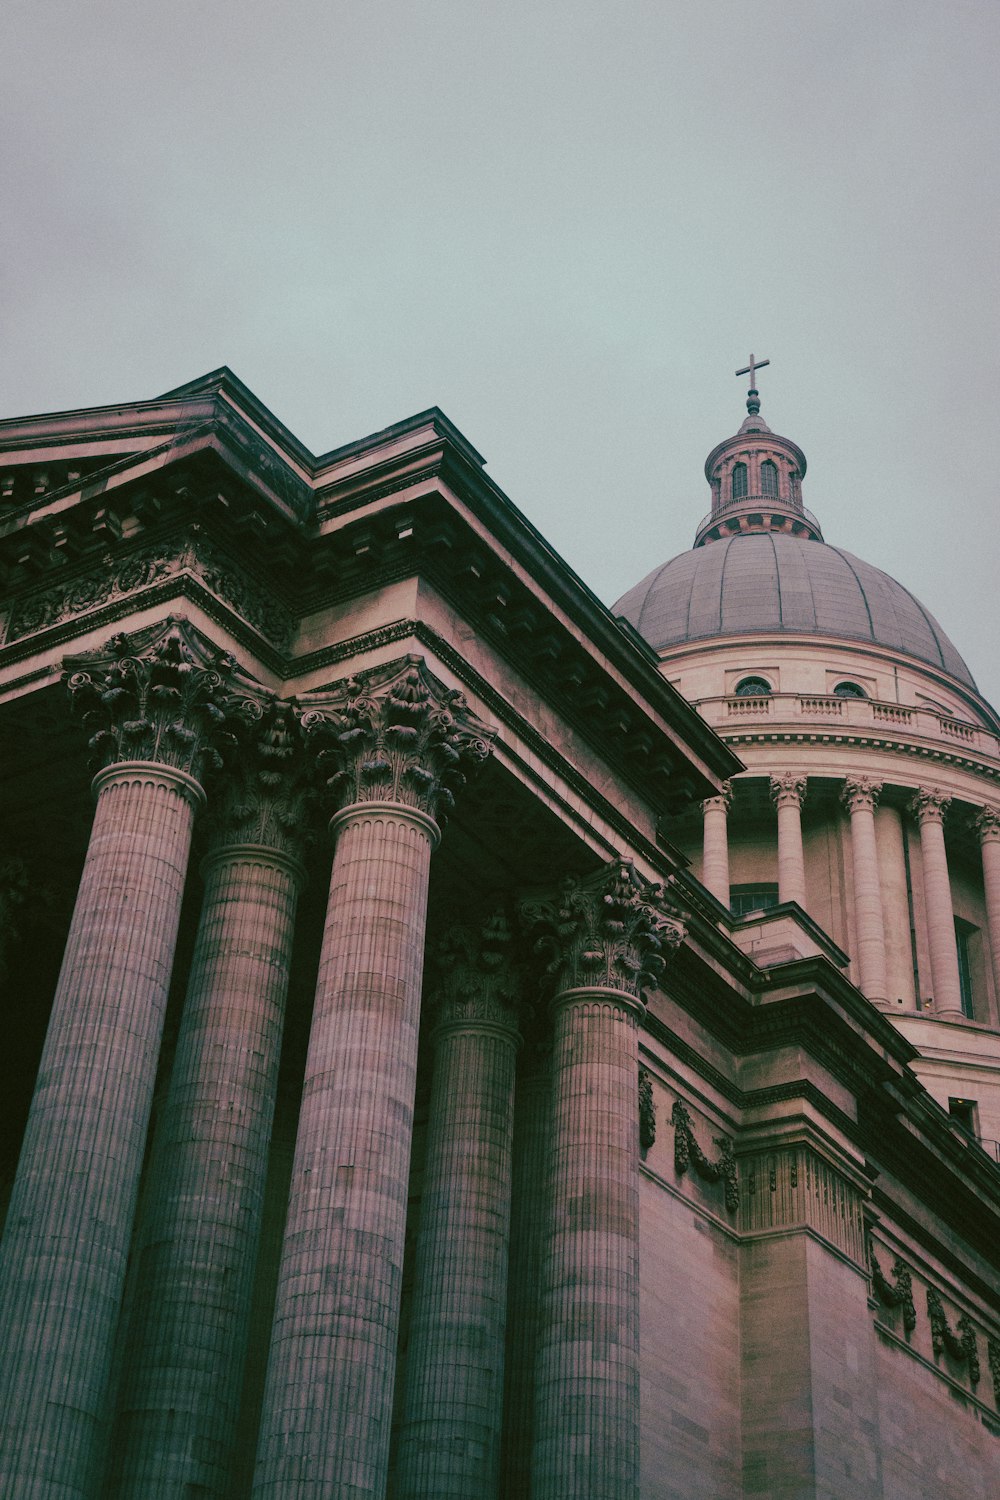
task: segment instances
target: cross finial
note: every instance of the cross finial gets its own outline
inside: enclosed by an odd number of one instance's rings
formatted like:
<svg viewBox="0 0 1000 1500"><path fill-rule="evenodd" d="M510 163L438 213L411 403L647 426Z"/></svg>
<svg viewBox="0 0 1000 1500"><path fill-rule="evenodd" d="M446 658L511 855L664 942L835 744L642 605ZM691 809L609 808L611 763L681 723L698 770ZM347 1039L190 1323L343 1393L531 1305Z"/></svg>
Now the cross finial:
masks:
<svg viewBox="0 0 1000 1500"><path fill-rule="evenodd" d="M736 371L737 377L748 373L750 377L750 388L748 392L747 407L749 413L756 415L760 409L760 401L756 386L756 371L768 365L770 360L756 361L752 352L748 366Z"/></svg>

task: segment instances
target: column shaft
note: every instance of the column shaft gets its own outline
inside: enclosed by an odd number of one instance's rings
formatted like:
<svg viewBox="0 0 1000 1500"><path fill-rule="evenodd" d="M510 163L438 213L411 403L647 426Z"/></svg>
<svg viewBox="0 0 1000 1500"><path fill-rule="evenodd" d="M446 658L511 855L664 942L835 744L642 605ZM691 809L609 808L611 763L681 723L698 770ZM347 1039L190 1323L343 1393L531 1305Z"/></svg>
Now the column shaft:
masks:
<svg viewBox="0 0 1000 1500"><path fill-rule="evenodd" d="M97 809L38 1076L7 1223L0 1274L3 1307L0 1316L0 1493L24 1500L67 1500L88 1495L131 1236L195 808L202 792L190 775L155 764L117 764L96 777Z"/></svg>
<svg viewBox="0 0 1000 1500"><path fill-rule="evenodd" d="M730 903L730 879L728 845L728 820L727 816L728 800L725 795L708 799L703 804L703 856L702 883L728 910Z"/></svg>
<svg viewBox="0 0 1000 1500"><path fill-rule="evenodd" d="M934 1014L955 1019L962 1019L961 989L958 965L953 906L943 828L943 811L946 803L921 807L919 811L922 861L928 937L934 993Z"/></svg>
<svg viewBox="0 0 1000 1500"><path fill-rule="evenodd" d="M504 1500L521 1500L529 1494L534 1416L534 1387L539 1305L539 1280L545 1236L546 1175L551 1107L550 1049L534 1047L516 1084L512 1174L511 1230L508 1287L503 1430L501 1446L501 1495Z"/></svg>
<svg viewBox="0 0 1000 1500"><path fill-rule="evenodd" d="M791 772L771 779L771 794L777 808L778 832L778 881L780 902L793 901L806 908L806 891L804 857L801 822L801 807L806 791L807 779Z"/></svg>
<svg viewBox="0 0 1000 1500"><path fill-rule="evenodd" d="M637 1027L638 1000L622 992L577 989L556 997L553 1061L553 1135L550 1164L550 1207L548 1241L543 1265L536 1386L535 1435L531 1500L637 1500L639 1476L638 1192Z"/></svg>
<svg viewBox="0 0 1000 1500"><path fill-rule="evenodd" d="M268 1161L300 869L289 857L263 847L225 848L207 861L201 919L167 1099L156 1132L139 1243L134 1315L113 1454L114 1494L128 1500L167 1500L195 1490L204 1497L225 1495L231 1471Z"/></svg>
<svg viewBox="0 0 1000 1500"><path fill-rule="evenodd" d="M1000 813L990 809L983 813L977 821L981 843L987 928L994 989L994 1025L1000 1014Z"/></svg>
<svg viewBox="0 0 1000 1500"><path fill-rule="evenodd" d="M430 817L409 807L376 803L351 806L333 820L338 832L301 1107L253 1491L258 1500L382 1498L386 1481L408 1185L429 862L438 829Z"/></svg>
<svg viewBox="0 0 1000 1500"><path fill-rule="evenodd" d="M859 795L850 799L850 811L855 917L855 945L859 976L859 986L871 1001L885 1005L887 996L885 942L885 931L875 830L874 809L872 798Z"/></svg>
<svg viewBox="0 0 1000 1500"><path fill-rule="evenodd" d="M513 1026L472 1022L445 1024L437 1041L406 1376L406 1394L397 1468L398 1500L461 1500L473 1496L487 1500L497 1495L502 1407L510 1201L514 1079L517 1033Z"/></svg>
<svg viewBox="0 0 1000 1500"><path fill-rule="evenodd" d="M910 923L902 815L897 806L878 807L875 816L875 831L885 933L886 973L886 994L890 1004L902 1003L903 1009L915 1008L914 970Z"/></svg>

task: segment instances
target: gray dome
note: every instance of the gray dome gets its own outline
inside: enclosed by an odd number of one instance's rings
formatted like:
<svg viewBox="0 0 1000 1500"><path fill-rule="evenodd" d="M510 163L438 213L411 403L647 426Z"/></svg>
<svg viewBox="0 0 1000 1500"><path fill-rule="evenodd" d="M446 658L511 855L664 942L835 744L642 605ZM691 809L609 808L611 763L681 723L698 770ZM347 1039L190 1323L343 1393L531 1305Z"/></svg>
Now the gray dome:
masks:
<svg viewBox="0 0 1000 1500"><path fill-rule="evenodd" d="M652 572L613 606L658 650L701 639L748 634L820 634L869 643L895 650L942 669L973 690L976 686L961 656L933 617L908 590L880 570L837 547L819 541L775 532L735 535L683 553Z"/></svg>

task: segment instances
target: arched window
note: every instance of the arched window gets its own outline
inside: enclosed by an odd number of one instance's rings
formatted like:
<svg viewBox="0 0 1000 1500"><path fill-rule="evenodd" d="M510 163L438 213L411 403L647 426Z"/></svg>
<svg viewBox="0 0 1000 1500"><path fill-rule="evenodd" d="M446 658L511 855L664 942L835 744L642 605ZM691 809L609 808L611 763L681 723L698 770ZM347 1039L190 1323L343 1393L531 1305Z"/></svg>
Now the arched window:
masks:
<svg viewBox="0 0 1000 1500"><path fill-rule="evenodd" d="M771 694L771 687L766 680L758 676L750 676L739 681L734 690L735 696L746 697L766 696Z"/></svg>
<svg viewBox="0 0 1000 1500"><path fill-rule="evenodd" d="M849 681L842 681L835 686L833 690L834 695L843 698L857 698L862 699L867 698L868 694L859 684Z"/></svg>
<svg viewBox="0 0 1000 1500"><path fill-rule="evenodd" d="M765 460L761 466L761 492L764 497L778 498L778 469L772 460Z"/></svg>
<svg viewBox="0 0 1000 1500"><path fill-rule="evenodd" d="M734 467L732 473L732 484L731 493L733 500L747 496L747 466L743 463L737 463Z"/></svg>

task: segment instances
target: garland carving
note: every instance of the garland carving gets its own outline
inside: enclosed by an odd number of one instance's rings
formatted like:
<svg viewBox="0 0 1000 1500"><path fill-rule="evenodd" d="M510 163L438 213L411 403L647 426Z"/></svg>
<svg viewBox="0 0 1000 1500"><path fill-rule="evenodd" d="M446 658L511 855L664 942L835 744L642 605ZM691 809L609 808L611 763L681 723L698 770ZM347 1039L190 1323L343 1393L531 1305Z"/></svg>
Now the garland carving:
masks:
<svg viewBox="0 0 1000 1500"><path fill-rule="evenodd" d="M720 1158L714 1162L710 1161L695 1138L689 1113L682 1101L676 1099L672 1110L671 1121L675 1129L674 1161L677 1172L683 1174L691 1165L703 1180L710 1182L723 1181L725 1205L730 1212L735 1212L739 1205L738 1171L731 1138L725 1136L713 1137L713 1143L720 1148Z"/></svg>

